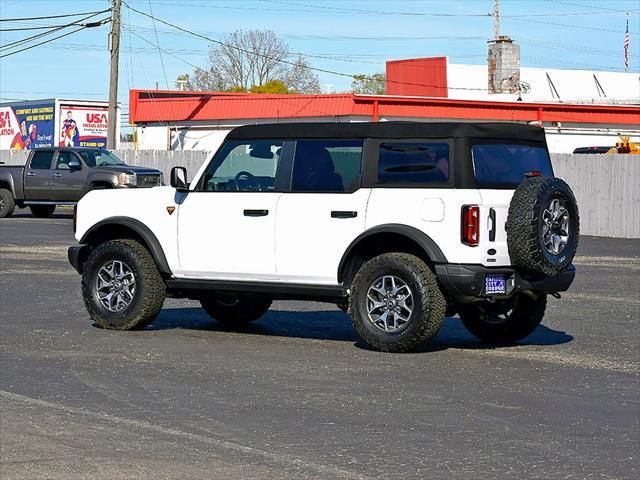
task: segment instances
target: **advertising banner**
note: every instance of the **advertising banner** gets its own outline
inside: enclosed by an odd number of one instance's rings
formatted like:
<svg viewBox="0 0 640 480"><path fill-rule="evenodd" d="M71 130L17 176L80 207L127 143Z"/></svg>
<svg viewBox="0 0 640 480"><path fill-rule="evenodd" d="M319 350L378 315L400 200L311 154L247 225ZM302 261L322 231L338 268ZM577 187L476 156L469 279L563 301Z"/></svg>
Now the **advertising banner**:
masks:
<svg viewBox="0 0 640 480"><path fill-rule="evenodd" d="M59 146L106 148L108 125L108 107L68 105L60 105L60 129Z"/></svg>
<svg viewBox="0 0 640 480"><path fill-rule="evenodd" d="M17 149L25 149L30 150L34 148L54 146L54 102L43 104L17 104L0 107L0 150Z"/></svg>

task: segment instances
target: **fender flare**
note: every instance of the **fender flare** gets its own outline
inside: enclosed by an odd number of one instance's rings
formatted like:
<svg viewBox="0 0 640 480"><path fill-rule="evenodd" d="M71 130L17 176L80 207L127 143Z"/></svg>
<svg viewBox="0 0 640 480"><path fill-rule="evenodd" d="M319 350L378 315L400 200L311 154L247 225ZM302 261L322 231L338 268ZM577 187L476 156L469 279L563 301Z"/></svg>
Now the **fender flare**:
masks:
<svg viewBox="0 0 640 480"><path fill-rule="evenodd" d="M382 233L391 233L398 234L410 239L420 246L434 264L441 263L448 263L447 259L435 241L426 234L416 228L410 226L399 224L383 224L367 230L354 239L348 247L342 257L339 264L338 271L338 277L340 278L342 273L351 254L358 244L370 236Z"/></svg>
<svg viewBox="0 0 640 480"><path fill-rule="evenodd" d="M86 231L79 243L86 244L91 235L101 228L107 226L117 225L126 227L139 235L147 245L152 256L160 272L170 275L172 274L161 245L154 233L145 224L138 220L128 217L109 217L95 224Z"/></svg>

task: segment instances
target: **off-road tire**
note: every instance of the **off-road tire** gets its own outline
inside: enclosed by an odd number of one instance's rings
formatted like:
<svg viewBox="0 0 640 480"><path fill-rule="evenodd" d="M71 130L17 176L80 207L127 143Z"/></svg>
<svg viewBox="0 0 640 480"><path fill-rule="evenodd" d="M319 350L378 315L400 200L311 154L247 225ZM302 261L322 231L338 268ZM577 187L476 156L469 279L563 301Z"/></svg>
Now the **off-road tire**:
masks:
<svg viewBox="0 0 640 480"><path fill-rule="evenodd" d="M5 189L0 189L0 218L5 218L10 217L13 213L15 209L15 201L12 194L9 190Z"/></svg>
<svg viewBox="0 0 640 480"><path fill-rule="evenodd" d="M57 207L54 205L30 205L29 208L33 216L39 218L46 218L51 217Z"/></svg>
<svg viewBox="0 0 640 480"><path fill-rule="evenodd" d="M577 249L579 238L579 216L578 207L573 193L569 186L561 179L553 177L534 177L526 180L518 186L512 198L509 208L507 221L505 226L507 234L509 255L513 266L550 276L555 276L565 270L572 261ZM553 198L561 199L569 214L570 224L567 244L561 252L556 255L546 250L542 238L543 211Z"/></svg>
<svg viewBox="0 0 640 480"><path fill-rule="evenodd" d="M406 253L387 253L378 256L364 263L355 276L351 286L349 310L354 328L362 339L373 349L386 352L404 352L409 351L430 340L434 337L443 323L446 306L446 301L440 289L435 275L420 258ZM376 327L370 319L367 304L367 295L370 287L380 276L392 275L400 279L410 288L413 298L413 310L406 325L399 332L386 332Z"/></svg>
<svg viewBox="0 0 640 480"><path fill-rule="evenodd" d="M147 249L135 240L125 239L107 241L97 246L90 254L83 266L82 285L82 294L85 305L93 321L106 329L121 330L140 329L153 322L163 306L166 292L166 286L153 258ZM102 305L98 299L95 286L97 273L102 266L110 260L122 260L131 268L136 280L136 290L134 298L126 308L116 312L111 312Z"/></svg>
<svg viewBox="0 0 640 480"><path fill-rule="evenodd" d="M213 294L200 299L200 303L207 314L220 323L230 326L243 326L262 317L269 309L272 303L272 299L258 295L241 294L235 295Z"/></svg>
<svg viewBox="0 0 640 480"><path fill-rule="evenodd" d="M541 322L545 313L547 301L546 295L543 294L534 299L524 294L517 294L512 301L514 303L508 304L503 301L492 304L472 304L461 306L459 312L460 319L468 331L473 335L484 342L500 344L510 344L522 339L534 332ZM496 312L512 307L511 313L506 315L503 321Z"/></svg>

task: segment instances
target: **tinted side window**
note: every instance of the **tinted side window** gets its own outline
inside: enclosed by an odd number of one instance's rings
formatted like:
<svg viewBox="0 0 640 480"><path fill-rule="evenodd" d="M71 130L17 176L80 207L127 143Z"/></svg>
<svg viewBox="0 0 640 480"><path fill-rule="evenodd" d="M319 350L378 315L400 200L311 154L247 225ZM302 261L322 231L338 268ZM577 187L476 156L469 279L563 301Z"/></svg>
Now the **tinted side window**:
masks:
<svg viewBox="0 0 640 480"><path fill-rule="evenodd" d="M378 168L378 183L442 183L448 181L450 168L450 149L448 143L384 143L380 146Z"/></svg>
<svg viewBox="0 0 640 480"><path fill-rule="evenodd" d="M30 165L30 169L50 169L54 151L38 151L34 153Z"/></svg>
<svg viewBox="0 0 640 480"><path fill-rule="evenodd" d="M525 178L525 173L536 171L545 176L552 176L553 173L547 148L537 146L510 144L483 144L472 146L472 155L476 180L480 188L503 187L518 186Z"/></svg>
<svg viewBox="0 0 640 480"><path fill-rule="evenodd" d="M274 191L276 174L282 148L282 141L276 140L258 140L254 141L234 141L226 142L207 168L203 178L202 190L207 191Z"/></svg>
<svg viewBox="0 0 640 480"><path fill-rule="evenodd" d="M363 140L299 140L296 144L292 183L292 191L299 192L334 192L338 193L355 190L358 184L362 160Z"/></svg>
<svg viewBox="0 0 640 480"><path fill-rule="evenodd" d="M59 152L57 158L56 165L56 169L64 170L68 170L70 169L69 164L73 154L70 152Z"/></svg>

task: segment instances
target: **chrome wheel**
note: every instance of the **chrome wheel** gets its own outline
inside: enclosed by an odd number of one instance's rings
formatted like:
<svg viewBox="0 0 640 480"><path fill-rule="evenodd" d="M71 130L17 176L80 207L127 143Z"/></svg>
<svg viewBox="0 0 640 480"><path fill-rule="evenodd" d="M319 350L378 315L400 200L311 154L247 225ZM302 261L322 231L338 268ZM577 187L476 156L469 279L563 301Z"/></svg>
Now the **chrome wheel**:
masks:
<svg viewBox="0 0 640 480"><path fill-rule="evenodd" d="M403 329L408 323L410 319L414 308L413 297L411 290L405 282L396 276L390 275L385 275L375 280L367 291L367 307L368 317L372 324L379 329L387 333L397 332Z"/></svg>
<svg viewBox="0 0 640 480"><path fill-rule="evenodd" d="M117 312L129 306L133 300L136 292L136 280L132 270L126 263L118 260L111 260L104 264L98 272L96 279L96 295L102 305L111 312Z"/></svg>
<svg viewBox="0 0 640 480"><path fill-rule="evenodd" d="M0 211L4 210L4 209L6 206L4 198L1 195L0 198Z"/></svg>
<svg viewBox="0 0 640 480"><path fill-rule="evenodd" d="M570 218L569 213L562 201L558 199L553 199L543 211L542 216L542 239L545 249L550 253L554 255L560 254L566 246L568 241L570 228Z"/></svg>

